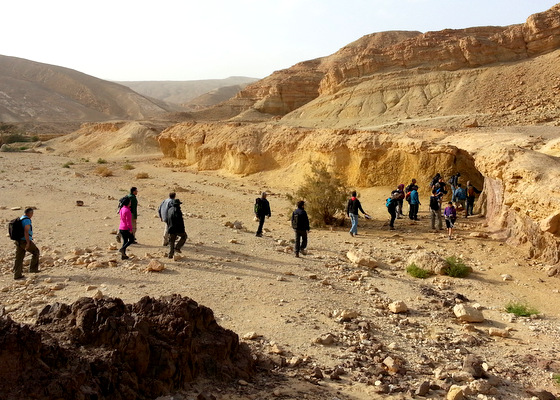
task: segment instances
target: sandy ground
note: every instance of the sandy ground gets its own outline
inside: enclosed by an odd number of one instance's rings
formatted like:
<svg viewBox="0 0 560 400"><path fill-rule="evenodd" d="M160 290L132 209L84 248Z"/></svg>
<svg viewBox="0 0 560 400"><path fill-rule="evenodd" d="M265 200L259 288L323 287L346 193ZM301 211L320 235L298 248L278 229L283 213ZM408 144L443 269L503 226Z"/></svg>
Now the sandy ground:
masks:
<svg viewBox="0 0 560 400"><path fill-rule="evenodd" d="M23 269L28 281L13 282L13 244L4 236L0 252L0 301L15 320L31 323L45 305L56 301L70 303L82 296L92 296L98 289L106 296L120 297L126 302L134 302L147 295L157 297L174 293L190 297L213 310L219 323L241 335L254 331L260 336L255 342L263 348L278 347L287 358L295 356L326 369L340 365L345 353L340 346L323 346L312 343L317 337L330 332L339 333L342 329L331 315L334 310L351 309L378 326L376 337L385 343L396 343L404 358L412 362L415 351L407 337L383 328L387 321L379 313L379 301L404 300L411 310L422 310L429 303L421 291L422 286L454 291L483 306L486 322L476 325L481 331L489 327L512 328L512 338L489 338L490 345L482 351L493 365L529 354L554 358L558 349L560 296L558 278L547 277L544 266L527 258L523 248L512 248L500 240L500 232L488 232L489 238L470 237L471 232L484 232L484 218L459 219L456 240L448 240L445 234L430 231L425 187L419 222L396 220L397 231L389 231L384 199L390 188L359 189L364 209L374 217L372 221L360 220L359 237L351 238L346 229L312 229L309 238L309 254L297 260L287 248L293 235L288 219L291 207L282 194L295 189L272 173L242 177L195 171L158 157L107 158L113 177L100 177L93 172L98 166L95 159L28 153L1 153L0 158L0 219L4 224L23 212L10 208L32 206L37 207L33 219L34 237L44 256L58 259L71 258L76 249L87 249L97 261L117 260L117 267L91 269L67 261L43 267L41 273L33 276ZM309 383L295 371L282 377L285 381L270 385L251 383L229 392L223 388L213 393L220 398L339 398L360 399L385 398L373 392L373 387L353 380L351 375L339 381L324 380L317 384ZM422 281L411 277L404 271L409 254L422 249L433 250L444 256L460 256L475 272L466 279L435 277ZM162 224L157 216L157 207L172 189L181 200L189 238L179 261L166 260L161 244ZM131 260L121 261L116 251L108 250L118 224L117 201L133 185L139 189L138 244L129 249ZM252 210L254 200L262 190L268 190L273 215L265 224L264 238L256 238ZM544 314L540 320L519 319L512 321L503 309L508 301L524 301ZM362 248L379 260L382 266L372 271L351 264L344 254L353 247ZM434 334L463 329L453 318L439 318L428 331ZM525 378L537 387L555 389L548 373L538 370ZM163 261L167 269L159 273L147 273L144 268L153 257ZM430 313L412 312L407 317L429 327ZM234 230L224 225L239 220L247 230ZM149 179L135 179L140 172L149 174ZM122 169L126 162L135 166L133 170ZM505 282L501 274L510 274L513 279ZM76 200L83 200L84 206L76 207ZM62 168L69 161L74 162L69 168Z"/></svg>

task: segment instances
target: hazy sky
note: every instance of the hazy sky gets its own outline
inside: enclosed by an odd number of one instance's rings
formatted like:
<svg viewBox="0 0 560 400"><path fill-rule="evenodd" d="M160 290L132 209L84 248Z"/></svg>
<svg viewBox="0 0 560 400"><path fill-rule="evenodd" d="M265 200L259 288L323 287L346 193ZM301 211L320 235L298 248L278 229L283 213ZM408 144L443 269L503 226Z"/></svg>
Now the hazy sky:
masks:
<svg viewBox="0 0 560 400"><path fill-rule="evenodd" d="M262 78L277 70L289 67L298 62L332 54L345 45L367 34L391 30L432 31L441 29L493 25L502 26L523 23L529 15L547 10L559 0L158 0L25 0L6 0L0 6L2 20L0 24L0 54L67 67L107 80L192 80L244 76Z"/></svg>

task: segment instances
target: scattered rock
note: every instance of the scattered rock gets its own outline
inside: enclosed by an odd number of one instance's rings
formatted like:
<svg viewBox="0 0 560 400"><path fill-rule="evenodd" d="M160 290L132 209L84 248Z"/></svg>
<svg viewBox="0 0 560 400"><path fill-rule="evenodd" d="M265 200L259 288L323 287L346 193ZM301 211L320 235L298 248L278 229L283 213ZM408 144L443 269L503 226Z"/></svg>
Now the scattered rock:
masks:
<svg viewBox="0 0 560 400"><path fill-rule="evenodd" d="M402 301L395 301L391 303L390 303L388 307L391 312L394 313L403 313L408 311L408 308L406 304Z"/></svg>
<svg viewBox="0 0 560 400"><path fill-rule="evenodd" d="M443 275L446 273L449 266L445 259L437 255L427 251L419 251L411 254L407 261L407 265L414 264L419 268L429 271L434 274Z"/></svg>
<svg viewBox="0 0 560 400"><path fill-rule="evenodd" d="M511 275L507 274L502 274L501 277L503 281L512 281L513 279L513 277Z"/></svg>
<svg viewBox="0 0 560 400"><path fill-rule="evenodd" d="M462 387L456 385L452 385L448 391L446 396L446 400L462 400L465 398L464 393Z"/></svg>
<svg viewBox="0 0 560 400"><path fill-rule="evenodd" d="M242 338L246 340L253 340L259 337L260 337L260 335L253 331L252 331L243 335Z"/></svg>
<svg viewBox="0 0 560 400"><path fill-rule="evenodd" d="M165 269L165 265L161 261L153 259L149 262L149 263L146 269L147 271L154 272L159 272L164 270Z"/></svg>
<svg viewBox="0 0 560 400"><path fill-rule="evenodd" d="M362 249L351 249L346 253L347 258L353 263L357 265L364 266L370 268L374 268L378 267L379 263L369 255L365 253Z"/></svg>
<svg viewBox="0 0 560 400"><path fill-rule="evenodd" d="M483 322L485 319L482 312L464 304L458 304L453 307L453 311L456 316L460 321L465 322Z"/></svg>
<svg viewBox="0 0 560 400"><path fill-rule="evenodd" d="M85 203L81 200L76 200L76 205L79 206L83 206L84 204Z"/></svg>

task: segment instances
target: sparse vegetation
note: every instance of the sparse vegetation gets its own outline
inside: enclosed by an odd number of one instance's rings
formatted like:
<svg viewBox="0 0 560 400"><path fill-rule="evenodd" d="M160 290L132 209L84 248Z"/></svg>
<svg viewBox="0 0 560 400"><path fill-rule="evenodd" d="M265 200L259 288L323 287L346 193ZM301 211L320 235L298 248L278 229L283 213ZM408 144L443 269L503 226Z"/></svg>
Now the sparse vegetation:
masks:
<svg viewBox="0 0 560 400"><path fill-rule="evenodd" d="M90 161L89 158L81 158L80 161L87 163Z"/></svg>
<svg viewBox="0 0 560 400"><path fill-rule="evenodd" d="M447 275L452 277L461 278L467 277L471 271L471 269L465 265L462 259L452 256L450 257L446 258L448 264L448 268L446 274Z"/></svg>
<svg viewBox="0 0 560 400"><path fill-rule="evenodd" d="M132 165L133 164L127 163L125 164L124 164L122 168L125 170L132 170L136 168Z"/></svg>
<svg viewBox="0 0 560 400"><path fill-rule="evenodd" d="M332 225L344 220L343 216L339 221L336 214L344 214L345 205L347 198L347 189L342 179L335 173L330 171L324 163L314 161L311 165L311 174L306 177L302 186L292 195L286 195L293 204L302 199L306 202L305 208L312 223L317 226Z"/></svg>
<svg viewBox="0 0 560 400"><path fill-rule="evenodd" d="M552 379L554 380L556 384L560 385L560 374L553 374L553 375Z"/></svg>
<svg viewBox="0 0 560 400"><path fill-rule="evenodd" d="M518 302L509 302L505 307L506 312L511 313L517 316L522 317L530 317L528 316L539 314L539 311L532 307L531 307L524 303Z"/></svg>
<svg viewBox="0 0 560 400"><path fill-rule="evenodd" d="M147 179L149 178L149 174L145 172L141 172L136 174L136 179Z"/></svg>
<svg viewBox="0 0 560 400"><path fill-rule="evenodd" d="M426 279L427 278L431 275L430 271L420 268L415 264L413 263L408 266L406 270L408 274L416 278L422 279Z"/></svg>
<svg viewBox="0 0 560 400"><path fill-rule="evenodd" d="M95 173L103 177L106 177L113 176L113 171L107 167L105 166L100 166L95 169Z"/></svg>
<svg viewBox="0 0 560 400"><path fill-rule="evenodd" d="M107 162L106 160L102 158L98 158L97 163L100 164L106 164Z"/></svg>
<svg viewBox="0 0 560 400"><path fill-rule="evenodd" d="M75 164L74 162L70 161L66 162L65 165L64 163L62 167L65 168L70 168L70 166Z"/></svg>

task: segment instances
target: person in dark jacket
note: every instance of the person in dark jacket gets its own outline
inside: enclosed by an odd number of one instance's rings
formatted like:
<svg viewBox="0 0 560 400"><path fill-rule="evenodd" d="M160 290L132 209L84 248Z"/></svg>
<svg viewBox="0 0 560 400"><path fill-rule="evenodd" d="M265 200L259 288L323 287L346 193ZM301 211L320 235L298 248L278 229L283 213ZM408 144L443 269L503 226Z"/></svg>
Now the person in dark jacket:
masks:
<svg viewBox="0 0 560 400"><path fill-rule="evenodd" d="M172 206L167 213L167 224L169 236L169 250L168 257L173 258L175 251L180 253L182 247L185 243L187 239L187 235L185 228L182 211L180 205L182 202L178 199L174 199ZM179 241L175 244L178 236L180 237Z"/></svg>
<svg viewBox="0 0 560 400"><path fill-rule="evenodd" d="M388 199L386 204L388 212L391 215L389 227L390 225L390 230L394 230L394 222L397 216L397 211L398 203L400 196L402 192L397 189L391 192L391 197Z"/></svg>
<svg viewBox="0 0 560 400"><path fill-rule="evenodd" d="M357 236L358 232L357 230L358 226L358 216L360 211L367 216L367 213L363 210L360 202L357 198L357 192L353 191L347 205L347 214L351 220L351 228L349 232L351 236Z"/></svg>
<svg viewBox="0 0 560 400"><path fill-rule="evenodd" d="M307 246L307 237L310 230L310 226L308 217L306 212L304 209L305 202L300 200L297 204L297 209L293 212L291 220L292 226L294 230L295 234L295 257L299 257L300 252L304 255L306 254L305 250Z"/></svg>
<svg viewBox="0 0 560 400"><path fill-rule="evenodd" d="M258 228L256 234L257 237L262 237L262 232L264 223L266 217L271 218L271 212L270 205L267 199L267 192L262 192L261 198L256 200L255 215L259 219L259 223Z"/></svg>
<svg viewBox="0 0 560 400"><path fill-rule="evenodd" d="M466 191L467 195L466 204L466 212L465 217L472 216L473 214L474 205L475 201L475 195L480 193L482 192L472 185L470 181L467 181L467 187Z"/></svg>

